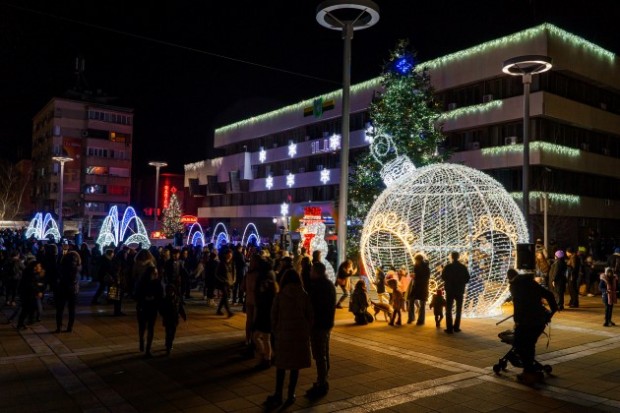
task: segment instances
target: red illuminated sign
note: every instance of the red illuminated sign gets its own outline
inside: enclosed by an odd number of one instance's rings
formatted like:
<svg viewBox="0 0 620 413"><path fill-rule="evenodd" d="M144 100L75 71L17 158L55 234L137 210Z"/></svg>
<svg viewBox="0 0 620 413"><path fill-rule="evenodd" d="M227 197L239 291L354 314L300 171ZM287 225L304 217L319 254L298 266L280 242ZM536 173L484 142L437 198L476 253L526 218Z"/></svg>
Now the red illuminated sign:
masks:
<svg viewBox="0 0 620 413"><path fill-rule="evenodd" d="M187 215L183 215L182 217L181 215L181 222L184 224L193 224L198 222L198 220L196 216Z"/></svg>

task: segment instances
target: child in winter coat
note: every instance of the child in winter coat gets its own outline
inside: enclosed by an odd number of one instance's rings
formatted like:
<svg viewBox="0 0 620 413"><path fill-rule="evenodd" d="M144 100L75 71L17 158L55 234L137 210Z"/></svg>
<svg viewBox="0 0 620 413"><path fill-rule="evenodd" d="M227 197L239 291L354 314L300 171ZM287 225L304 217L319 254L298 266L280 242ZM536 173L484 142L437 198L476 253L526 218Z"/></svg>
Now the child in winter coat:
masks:
<svg viewBox="0 0 620 413"><path fill-rule="evenodd" d="M613 269L611 267L607 267L604 272L600 277L601 281L599 287L602 293L602 299L605 306L605 321L603 325L606 327L615 326L615 323L611 321L613 306L617 301L617 291L618 277L613 273Z"/></svg>
<svg viewBox="0 0 620 413"><path fill-rule="evenodd" d="M187 318L184 308L183 301L179 296L175 284L167 284L165 292L165 296L160 311L165 329L165 336L166 354L169 355L171 351L177 328L179 321L179 314L185 322Z"/></svg>
<svg viewBox="0 0 620 413"><path fill-rule="evenodd" d="M436 293L433 296L430 304L429 305L429 309L433 309L435 318L436 327L439 328L442 320L444 316L443 311L446 305L446 301L443 296L443 292L441 289L437 289Z"/></svg>
<svg viewBox="0 0 620 413"><path fill-rule="evenodd" d="M388 287L392 288L392 293L390 303L394 309L389 325L391 326L398 325L402 325L401 316L401 311L404 306L404 299L403 292L399 290L398 285L398 280L395 278L390 278L387 282Z"/></svg>

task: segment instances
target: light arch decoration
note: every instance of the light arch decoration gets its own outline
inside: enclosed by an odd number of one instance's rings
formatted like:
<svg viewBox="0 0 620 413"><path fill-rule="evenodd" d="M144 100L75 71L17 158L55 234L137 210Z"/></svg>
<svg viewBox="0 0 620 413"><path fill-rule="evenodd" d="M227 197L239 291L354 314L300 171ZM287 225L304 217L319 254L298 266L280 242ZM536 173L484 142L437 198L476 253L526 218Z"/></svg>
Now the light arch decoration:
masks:
<svg viewBox="0 0 620 413"><path fill-rule="evenodd" d="M46 213L44 217L42 213L36 213L34 217L30 222L25 234L27 239L33 236L38 240L47 240L51 237L55 243L60 242L61 238L57 223L55 222L50 213Z"/></svg>
<svg viewBox="0 0 620 413"><path fill-rule="evenodd" d="M227 230L226 226L222 222L218 222L215 227L213 233L211 240L211 243L215 245L215 248L219 250L222 247L230 243L230 237Z"/></svg>
<svg viewBox="0 0 620 413"><path fill-rule="evenodd" d="M254 244L259 245L260 243L260 236L257 228L254 223L248 223L245 228L242 237L241 244L244 246L254 243Z"/></svg>
<svg viewBox="0 0 620 413"><path fill-rule="evenodd" d="M206 245L204 235L204 231L199 223L193 223L190 228L187 239L186 244L188 245L204 247Z"/></svg>
<svg viewBox="0 0 620 413"><path fill-rule="evenodd" d="M148 234L141 219L137 216L133 207L130 206L125 209L121 222L118 218L118 210L117 206L113 206L104 220L98 237L96 241L103 253L105 247L111 244L118 246L122 244L126 245L141 244L143 248L148 248L152 245L147 234Z"/></svg>
<svg viewBox="0 0 620 413"><path fill-rule="evenodd" d="M484 317L501 313L501 305L509 295L506 277L507 269L515 267L516 255L516 244L528 242L529 238L524 219L518 206L499 182L480 171L459 164L441 163L414 169L408 167L389 177L390 184L378 198L367 215L361 239L362 259L372 279L378 266L406 267L409 272L413 271L412 257L422 252L429 261L431 272L430 292L444 286L440 276L443 266L449 262L448 257L453 250L459 252L463 263L468 267L471 279L467 287L463 311L464 317Z"/></svg>

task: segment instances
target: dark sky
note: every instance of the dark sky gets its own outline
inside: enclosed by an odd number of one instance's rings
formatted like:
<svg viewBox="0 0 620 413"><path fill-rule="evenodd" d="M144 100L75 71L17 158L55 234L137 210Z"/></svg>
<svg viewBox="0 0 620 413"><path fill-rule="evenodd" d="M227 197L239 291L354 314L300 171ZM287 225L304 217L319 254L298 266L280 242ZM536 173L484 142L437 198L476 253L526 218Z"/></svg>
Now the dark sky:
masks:
<svg viewBox="0 0 620 413"><path fill-rule="evenodd" d="M183 164L210 157L209 147L214 128L338 88L342 77L342 42L340 33L320 27L315 19L317 1L304 0L244 1L176 1L98 0L44 1L0 0L0 158L29 157L32 117L51 97L59 95L75 85L74 58L79 55L86 59L86 78L90 86L118 98L114 104L135 108L134 145L134 176L148 171L148 160L163 160L171 163L167 171L181 173ZM356 33L353 42L352 82L359 82L379 75L383 61L400 38L408 38L418 53L418 60L424 61L545 22L549 22L620 54L620 10L617 0L593 0L586 2L547 0L436 0L423 2L416 0L376 0L381 9L381 19L376 26ZM306 77L256 66L267 66L308 75ZM214 56L220 55L257 64L253 65Z"/></svg>

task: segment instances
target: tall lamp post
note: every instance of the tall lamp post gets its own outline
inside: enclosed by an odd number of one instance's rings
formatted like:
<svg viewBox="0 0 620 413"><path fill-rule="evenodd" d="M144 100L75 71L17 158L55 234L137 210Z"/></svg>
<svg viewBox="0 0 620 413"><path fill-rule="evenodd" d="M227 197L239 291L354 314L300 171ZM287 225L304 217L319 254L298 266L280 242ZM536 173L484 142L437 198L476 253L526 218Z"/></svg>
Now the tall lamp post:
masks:
<svg viewBox="0 0 620 413"><path fill-rule="evenodd" d="M160 168L168 166L167 162L152 161L148 163L150 166L154 166L156 169L155 195L154 205L153 218L153 231L156 231L157 227L157 216L158 200L159 180L160 172Z"/></svg>
<svg viewBox="0 0 620 413"><path fill-rule="evenodd" d="M74 160L74 159L70 157L59 156L55 156L51 158L54 161L59 162L60 166L60 174L59 201L58 225L61 238L64 236L63 217L63 206L64 184L64 165L66 162L70 162Z"/></svg>
<svg viewBox="0 0 620 413"><path fill-rule="evenodd" d="M339 261L343 261L346 257L347 216L349 157L350 125L350 94L351 72L351 42L354 31L368 28L376 24L379 20L379 7L375 2L368 0L328 0L323 2L318 6L316 16L317 22L322 26L332 30L341 30L344 42L343 65L342 119L342 137L340 155L340 173L338 220L337 230L338 234L337 248Z"/></svg>
<svg viewBox="0 0 620 413"><path fill-rule="evenodd" d="M552 68L552 60L550 57L541 55L525 55L512 58L504 61L502 71L507 74L515 76L521 76L524 89L523 108L523 169L522 175L523 195L522 208L527 230L531 235L531 224L529 216L529 179L530 157L529 145L530 121L530 88L533 75L545 72Z"/></svg>

